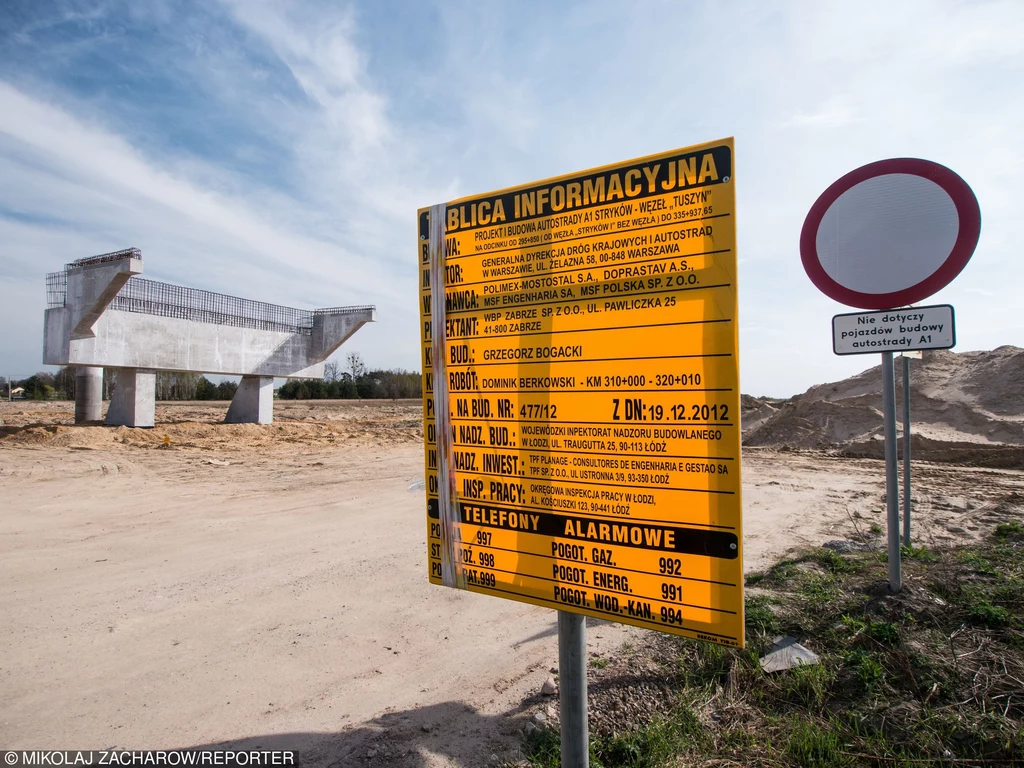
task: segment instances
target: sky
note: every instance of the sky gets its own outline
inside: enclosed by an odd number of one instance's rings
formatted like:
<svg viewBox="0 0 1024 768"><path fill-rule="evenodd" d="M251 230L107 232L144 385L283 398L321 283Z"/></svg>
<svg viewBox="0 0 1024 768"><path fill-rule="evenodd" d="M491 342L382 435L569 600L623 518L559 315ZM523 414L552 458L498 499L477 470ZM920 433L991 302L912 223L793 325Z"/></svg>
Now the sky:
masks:
<svg viewBox="0 0 1024 768"><path fill-rule="evenodd" d="M67 2L4 0L0 9L0 370L19 378L41 369L44 275L71 260L127 247L142 248L146 277L302 308L374 303L379 321L363 327L338 353L359 352L368 367L419 370L416 208L728 136L735 136L741 384L744 393L785 397L877 364L876 356L835 357L831 349L831 316L851 310L821 295L802 271L798 246L801 225L815 198L837 178L866 163L890 157L922 157L950 167L971 184L982 210L982 234L976 254L956 280L926 302L956 306L958 351L1024 345L1024 314L1018 308L1024 283L1024 216L1024 2L1003 2L601 2L330 0L174 0Z"/></svg>

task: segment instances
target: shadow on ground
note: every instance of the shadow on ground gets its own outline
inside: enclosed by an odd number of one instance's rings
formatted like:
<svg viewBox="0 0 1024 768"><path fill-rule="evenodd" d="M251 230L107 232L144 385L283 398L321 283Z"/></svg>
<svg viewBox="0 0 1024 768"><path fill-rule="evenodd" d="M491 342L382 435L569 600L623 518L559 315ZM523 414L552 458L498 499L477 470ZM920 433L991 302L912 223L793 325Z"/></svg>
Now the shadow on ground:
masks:
<svg viewBox="0 0 1024 768"><path fill-rule="evenodd" d="M556 620L548 628L533 635L514 642L512 648L516 649L522 645L528 643L558 635L558 624ZM612 624L612 621L588 616L586 616L586 628L598 628L604 625Z"/></svg>
<svg viewBox="0 0 1024 768"><path fill-rule="evenodd" d="M386 766L400 768L483 767L523 759L520 749L524 743L519 731L526 723L525 711L536 699L529 699L515 709L495 716L482 715L471 706L461 702L447 702L411 710L387 713L367 723L345 729L337 733L282 733L192 746L187 749L210 750L294 750L302 768L347 768L351 766Z"/></svg>

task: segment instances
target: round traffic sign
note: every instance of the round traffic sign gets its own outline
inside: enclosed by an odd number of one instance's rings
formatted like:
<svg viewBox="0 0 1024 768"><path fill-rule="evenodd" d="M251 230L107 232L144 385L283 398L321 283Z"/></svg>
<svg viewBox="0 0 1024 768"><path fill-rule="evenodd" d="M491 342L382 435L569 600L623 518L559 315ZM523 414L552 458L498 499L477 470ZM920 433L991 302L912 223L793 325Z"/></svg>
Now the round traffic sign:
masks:
<svg viewBox="0 0 1024 768"><path fill-rule="evenodd" d="M800 236L801 261L810 279L824 294L846 305L868 309L889 309L914 303L936 293L960 273L972 255L979 239L981 219L977 199L965 181L950 169L933 162L909 157L874 162L852 171L833 183L816 201L806 217Z"/></svg>

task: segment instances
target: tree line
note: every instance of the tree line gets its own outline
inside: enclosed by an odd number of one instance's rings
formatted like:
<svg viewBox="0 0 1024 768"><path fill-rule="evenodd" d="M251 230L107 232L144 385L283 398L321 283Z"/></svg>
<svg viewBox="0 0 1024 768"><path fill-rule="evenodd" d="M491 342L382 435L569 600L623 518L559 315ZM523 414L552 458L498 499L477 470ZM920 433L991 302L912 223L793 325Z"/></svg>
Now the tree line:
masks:
<svg viewBox="0 0 1024 768"><path fill-rule="evenodd" d="M276 391L277 397L284 399L403 399L421 397L421 373L402 370L368 370L358 353L350 353L346 359L347 370L342 370L337 362L331 361L326 364L323 379L290 379ZM199 373L158 371L156 375L156 400L161 401L188 400L231 400L239 385L231 380L215 384ZM75 400L75 367L65 366L55 373L40 372L26 379L11 381L11 387L24 389L23 398L31 400ZM116 369L104 369L102 390L104 399L109 399L116 377ZM0 376L0 397L8 397L8 381Z"/></svg>
<svg viewBox="0 0 1024 768"><path fill-rule="evenodd" d="M156 375L156 400L231 400L238 386L237 382L227 381L216 384L199 373L158 371ZM65 366L55 373L39 372L26 379L9 381L0 376L0 397L7 398L10 390L23 389L22 398L30 400L75 400L75 367ZM102 388L103 398L108 400L116 379L116 370L104 368Z"/></svg>
<svg viewBox="0 0 1024 768"><path fill-rule="evenodd" d="M347 370L341 370L337 362L331 361L326 364L324 378L320 380L289 380L277 390L277 396L282 399L394 399L417 398L421 397L421 377L420 373L401 370L368 370L358 353L351 353L346 357Z"/></svg>

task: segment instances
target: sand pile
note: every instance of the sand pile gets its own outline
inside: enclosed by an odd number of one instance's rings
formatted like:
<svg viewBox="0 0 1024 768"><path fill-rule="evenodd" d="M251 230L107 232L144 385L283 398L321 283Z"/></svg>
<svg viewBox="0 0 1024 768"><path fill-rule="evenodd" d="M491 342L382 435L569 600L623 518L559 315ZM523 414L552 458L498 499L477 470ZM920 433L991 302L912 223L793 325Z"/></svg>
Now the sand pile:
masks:
<svg viewBox="0 0 1024 768"><path fill-rule="evenodd" d="M996 466L1024 466L1024 350L1006 345L992 351L956 353L945 351L925 352L923 361L911 360L912 445L918 459L965 462ZM824 449L839 449L852 455L877 457L883 455L880 364L844 381L818 385L780 405L775 413L745 433L745 445ZM897 364L897 404L902 409L902 364Z"/></svg>
<svg viewBox="0 0 1024 768"><path fill-rule="evenodd" d="M786 401L782 399L759 397L748 395L741 395L741 425L744 436L750 433L771 418Z"/></svg>
<svg viewBox="0 0 1024 768"><path fill-rule="evenodd" d="M156 410L156 426L151 429L73 425L73 404L64 402L3 404L0 408L0 447L55 447L79 450L103 450L135 448L170 450L193 449L208 451L294 451L296 445L322 446L422 444L422 409L419 400L407 401L275 401L275 422L270 425L223 423L228 403L158 403Z"/></svg>

